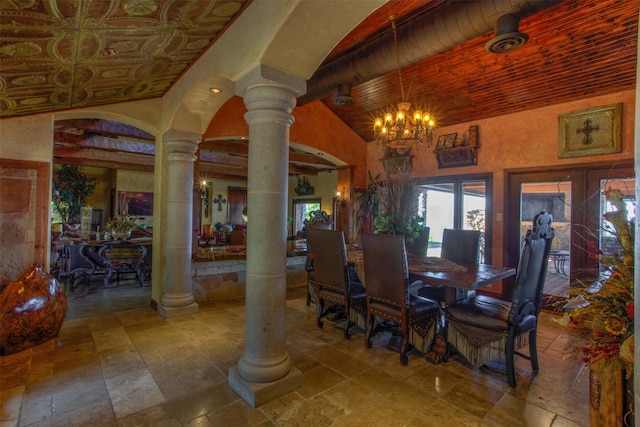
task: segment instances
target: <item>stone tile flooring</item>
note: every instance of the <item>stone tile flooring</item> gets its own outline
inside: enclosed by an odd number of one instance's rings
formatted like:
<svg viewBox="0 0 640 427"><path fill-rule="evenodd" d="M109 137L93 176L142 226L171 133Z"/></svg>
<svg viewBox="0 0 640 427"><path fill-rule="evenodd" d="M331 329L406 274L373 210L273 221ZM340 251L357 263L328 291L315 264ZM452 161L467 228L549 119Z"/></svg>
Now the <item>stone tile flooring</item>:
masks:
<svg viewBox="0 0 640 427"><path fill-rule="evenodd" d="M228 369L236 365L244 346L244 300L223 301L201 306L197 315L165 320L149 307L150 287L140 288L133 283L119 282L105 291L98 285L70 292L68 316L58 337L32 349L17 354L0 357L0 426L383 426L585 426L589 424L587 375L580 375L580 363L574 359L562 358L570 338L551 318L550 313L543 312L538 335L541 372L533 377L527 360L517 360L518 387L509 389L504 374L491 368L473 368L457 357L439 365L429 364L419 352L411 352L408 366L401 366L397 352L386 346L384 337L366 350L362 331L355 331L351 340L344 340L340 323L327 321L321 331L315 324L315 306L305 306L305 289L290 290L287 302L287 328L288 350L294 365L303 372L303 388L253 410L227 386Z"/></svg>

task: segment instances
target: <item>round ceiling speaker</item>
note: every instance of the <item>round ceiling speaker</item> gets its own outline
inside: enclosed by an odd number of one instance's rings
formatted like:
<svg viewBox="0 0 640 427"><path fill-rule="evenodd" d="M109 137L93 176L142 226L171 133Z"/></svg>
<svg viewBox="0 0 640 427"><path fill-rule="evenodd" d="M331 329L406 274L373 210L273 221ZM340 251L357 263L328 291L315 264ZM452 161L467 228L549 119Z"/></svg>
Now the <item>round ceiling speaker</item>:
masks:
<svg viewBox="0 0 640 427"><path fill-rule="evenodd" d="M337 94L332 100L333 104L337 106L347 107L353 105L355 102L354 98L351 97L351 84L344 83L346 84L339 84Z"/></svg>
<svg viewBox="0 0 640 427"><path fill-rule="evenodd" d="M519 22L517 17L509 13L498 18L496 25L495 37L488 41L485 45L485 50L492 53L506 53L514 50L525 44L528 40L528 35L518 31Z"/></svg>

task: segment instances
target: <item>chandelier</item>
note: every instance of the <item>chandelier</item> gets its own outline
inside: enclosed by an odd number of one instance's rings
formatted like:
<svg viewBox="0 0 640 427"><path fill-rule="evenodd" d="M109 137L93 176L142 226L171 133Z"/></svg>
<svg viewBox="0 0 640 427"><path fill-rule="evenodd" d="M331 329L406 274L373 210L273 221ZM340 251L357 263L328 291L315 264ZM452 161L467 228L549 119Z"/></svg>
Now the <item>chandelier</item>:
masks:
<svg viewBox="0 0 640 427"><path fill-rule="evenodd" d="M422 145L423 143L432 144L432 137L436 127L435 121L431 114L418 109L410 113L411 103L406 100L411 89L412 81L405 97L402 70L400 64L397 32L395 20L395 16L390 17L392 25L400 85L402 101L398 103L396 112L386 112L382 118L377 117L374 122L374 131L377 141L382 144L401 153L406 153L413 145Z"/></svg>

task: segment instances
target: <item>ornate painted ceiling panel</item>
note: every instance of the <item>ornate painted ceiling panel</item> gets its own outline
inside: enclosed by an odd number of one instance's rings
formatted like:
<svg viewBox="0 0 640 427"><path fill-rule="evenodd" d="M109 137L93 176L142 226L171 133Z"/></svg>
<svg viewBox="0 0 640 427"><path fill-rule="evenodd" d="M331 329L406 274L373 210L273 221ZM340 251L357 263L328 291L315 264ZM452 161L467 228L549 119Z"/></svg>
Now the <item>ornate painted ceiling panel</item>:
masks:
<svg viewBox="0 0 640 427"><path fill-rule="evenodd" d="M220 33L250 2L235 0L169 0L165 1L149 0L3 0L0 4L0 117L14 116L163 96L166 91L200 54L213 42Z"/></svg>

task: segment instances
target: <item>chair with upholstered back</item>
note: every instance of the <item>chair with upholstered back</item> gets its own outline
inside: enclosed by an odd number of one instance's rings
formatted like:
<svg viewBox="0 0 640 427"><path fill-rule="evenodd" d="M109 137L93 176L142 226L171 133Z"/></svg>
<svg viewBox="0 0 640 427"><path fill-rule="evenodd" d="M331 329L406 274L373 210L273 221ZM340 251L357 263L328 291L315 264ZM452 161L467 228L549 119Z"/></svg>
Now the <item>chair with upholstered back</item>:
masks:
<svg viewBox="0 0 640 427"><path fill-rule="evenodd" d="M511 387L516 386L514 359L515 354L530 361L534 372L539 372L536 343L536 336L538 317L542 303L542 295L550 250L554 232L551 227L552 217L544 210L534 218L533 229L528 232L523 244L517 269L515 290L512 302L481 295L472 298L468 298L448 306L446 313L448 343L473 365L480 366L505 355L508 382ZM529 355L518 352L528 343Z"/></svg>
<svg viewBox="0 0 640 427"><path fill-rule="evenodd" d="M365 326L365 290L361 282L352 282L349 277L345 242L343 231L337 231L317 229L311 228L310 233L313 241L314 249L313 257L314 267L310 280L317 296L318 305L317 324L319 328L323 327L322 318L331 313L344 313L345 318L344 335L347 339L351 337L350 327L356 323ZM360 316L361 320L356 317Z"/></svg>
<svg viewBox="0 0 640 427"><path fill-rule="evenodd" d="M465 263L478 263L481 232L477 230L445 229L443 232L443 237L441 257L454 262Z"/></svg>
<svg viewBox="0 0 640 427"><path fill-rule="evenodd" d="M481 232L477 230L444 229L443 234L441 252L440 257L461 264L473 264L478 263L480 248L480 242ZM433 286L427 283L426 285L418 290L418 295L435 300L444 305L445 297L445 291L443 286ZM456 300L467 298L475 295L475 291L466 291L462 289L456 289Z"/></svg>
<svg viewBox="0 0 640 427"><path fill-rule="evenodd" d="M304 231L307 244L307 250L308 256L305 265L305 269L308 273L308 284L306 305L309 306L312 299L312 296L313 288L309 282L313 275L313 246L310 231L312 229L333 230L333 223L328 215L324 211L318 210L310 213L309 219L304 221L305 226Z"/></svg>
<svg viewBox="0 0 640 427"><path fill-rule="evenodd" d="M411 294L409 290L410 286L406 250L403 236L399 235L377 234L362 234L362 243L367 306L367 316L368 326L365 341L366 348L372 348L372 337L391 321L402 333L402 342L400 348L400 360L403 365L408 363L407 353L411 334L418 334L429 343L433 341L436 332L439 309L438 305L434 301Z"/></svg>

